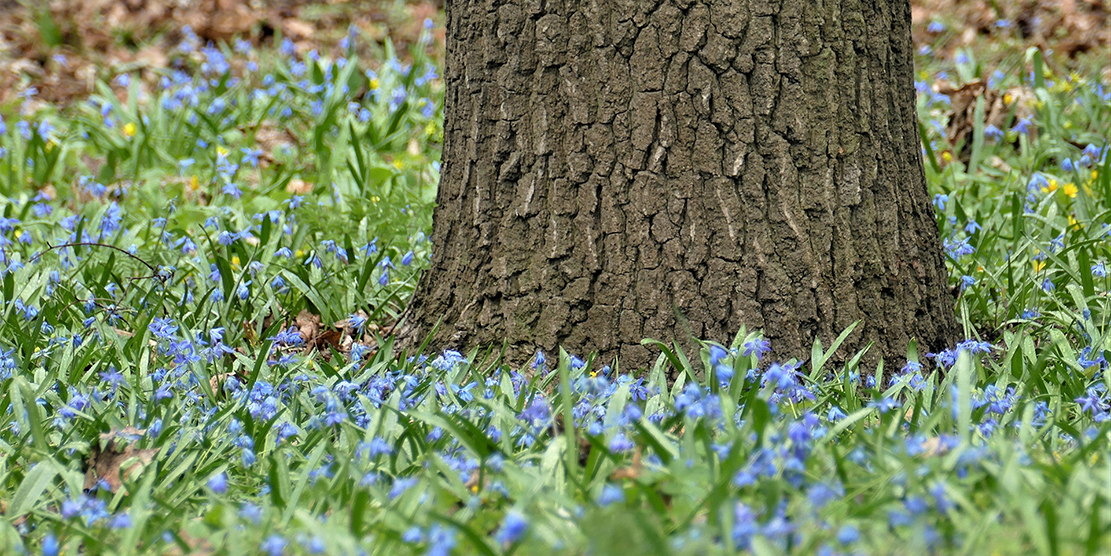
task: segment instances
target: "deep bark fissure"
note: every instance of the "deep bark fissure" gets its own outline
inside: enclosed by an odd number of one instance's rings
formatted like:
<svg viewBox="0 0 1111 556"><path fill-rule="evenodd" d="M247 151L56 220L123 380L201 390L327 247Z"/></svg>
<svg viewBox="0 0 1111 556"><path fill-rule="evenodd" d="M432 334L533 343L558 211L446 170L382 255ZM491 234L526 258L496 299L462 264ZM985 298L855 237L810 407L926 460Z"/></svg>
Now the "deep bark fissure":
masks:
<svg viewBox="0 0 1111 556"><path fill-rule="evenodd" d="M645 365L654 356L639 340L698 337L727 343L739 327L762 328L781 357L804 356L815 336L828 343L856 319L864 322L842 351L843 356L874 340L874 356L901 359L911 337L935 350L954 340L957 334L936 225L924 183L914 104L908 1L900 0L826 2L661 0L647 5L631 0L558 1L462 0L449 3L444 165L432 235L435 255L401 327L402 344L419 342L442 317L433 345L462 349L508 341L511 363L519 364L538 349L550 352L560 345L580 354L600 350L604 363L619 355L624 367Z"/></svg>

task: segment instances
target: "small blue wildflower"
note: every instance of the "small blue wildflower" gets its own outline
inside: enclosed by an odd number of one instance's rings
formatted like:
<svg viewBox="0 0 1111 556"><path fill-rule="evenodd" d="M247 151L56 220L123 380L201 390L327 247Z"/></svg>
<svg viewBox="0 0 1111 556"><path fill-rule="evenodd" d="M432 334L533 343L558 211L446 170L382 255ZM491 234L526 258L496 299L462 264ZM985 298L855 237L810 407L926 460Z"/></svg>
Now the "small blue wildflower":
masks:
<svg viewBox="0 0 1111 556"><path fill-rule="evenodd" d="M506 515L501 527L495 535L495 540L504 545L512 544L517 542L524 536L527 531L529 524L523 515L514 511L510 511Z"/></svg>
<svg viewBox="0 0 1111 556"><path fill-rule="evenodd" d="M221 472L221 473L210 478L206 485L215 493L218 494L225 494L228 489L228 479L226 473Z"/></svg>
<svg viewBox="0 0 1111 556"><path fill-rule="evenodd" d="M282 555L287 544L287 542L280 534L272 534L263 541L260 546L260 550L269 556L280 556Z"/></svg>
<svg viewBox="0 0 1111 556"><path fill-rule="evenodd" d="M417 484L418 479L414 477L409 477L405 478L400 478L395 480L389 492L389 499L395 499L405 493L408 489Z"/></svg>
<svg viewBox="0 0 1111 556"><path fill-rule="evenodd" d="M607 506L616 503L620 503L624 501L624 492L622 488L610 484L606 484L597 499L598 506Z"/></svg>
<svg viewBox="0 0 1111 556"><path fill-rule="evenodd" d="M845 525L839 530L837 538L840 543L844 545L850 545L856 543L860 538L860 532L856 527L850 524Z"/></svg>
<svg viewBox="0 0 1111 556"><path fill-rule="evenodd" d="M881 414L885 414L899 407L899 404L894 400L890 398L882 398L877 401L875 400L868 403L868 407L876 408Z"/></svg>
<svg viewBox="0 0 1111 556"><path fill-rule="evenodd" d="M52 533L47 533L43 540L42 547L42 556L58 556L60 552L60 546L57 537Z"/></svg>
<svg viewBox="0 0 1111 556"><path fill-rule="evenodd" d="M943 246L947 254L954 259L959 259L965 256L975 253L975 248L971 246L966 238L963 238L951 240L947 238L943 240Z"/></svg>
<svg viewBox="0 0 1111 556"><path fill-rule="evenodd" d="M108 526L111 529L126 529L132 527L132 521L128 513L122 512L112 517L109 521Z"/></svg>
<svg viewBox="0 0 1111 556"><path fill-rule="evenodd" d="M742 353L745 357L754 356L758 362L763 358L763 356L771 351L770 342L763 338L755 338L743 344L744 349Z"/></svg>

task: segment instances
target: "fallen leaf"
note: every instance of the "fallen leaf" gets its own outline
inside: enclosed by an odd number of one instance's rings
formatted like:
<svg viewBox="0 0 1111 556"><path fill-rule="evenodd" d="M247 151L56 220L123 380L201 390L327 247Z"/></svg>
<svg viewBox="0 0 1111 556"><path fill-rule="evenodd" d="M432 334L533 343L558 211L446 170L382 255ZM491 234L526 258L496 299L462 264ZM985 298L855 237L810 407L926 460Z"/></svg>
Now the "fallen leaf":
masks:
<svg viewBox="0 0 1111 556"><path fill-rule="evenodd" d="M630 466L620 468L611 473L610 478L613 481L618 481L624 479L636 480L641 475L643 468L641 459L642 453L642 448L637 446Z"/></svg>
<svg viewBox="0 0 1111 556"><path fill-rule="evenodd" d="M295 326L298 330L303 341L307 344L312 344L320 331L321 324L319 316L311 314L307 310L303 310L295 317Z"/></svg>
<svg viewBox="0 0 1111 556"><path fill-rule="evenodd" d="M941 439L937 437L926 439L921 445L922 451L921 453L923 456L930 457L942 456L949 452L949 448L945 445L941 443Z"/></svg>
<svg viewBox="0 0 1111 556"><path fill-rule="evenodd" d="M282 29L292 40L302 40L311 38L317 31L314 25L298 19L290 18L282 21Z"/></svg>
<svg viewBox="0 0 1111 556"><path fill-rule="evenodd" d="M313 188L313 184L309 183L297 178L293 178L288 183L286 187L286 191L291 194L298 195L304 195L312 192Z"/></svg>
<svg viewBox="0 0 1111 556"><path fill-rule="evenodd" d="M131 480L153 461L160 448L136 449L133 443L143 436L146 431L129 426L100 435L100 442L94 445L90 455L89 466L86 472L85 488L89 490L103 480L107 484L111 492L116 492L123 486L123 480Z"/></svg>

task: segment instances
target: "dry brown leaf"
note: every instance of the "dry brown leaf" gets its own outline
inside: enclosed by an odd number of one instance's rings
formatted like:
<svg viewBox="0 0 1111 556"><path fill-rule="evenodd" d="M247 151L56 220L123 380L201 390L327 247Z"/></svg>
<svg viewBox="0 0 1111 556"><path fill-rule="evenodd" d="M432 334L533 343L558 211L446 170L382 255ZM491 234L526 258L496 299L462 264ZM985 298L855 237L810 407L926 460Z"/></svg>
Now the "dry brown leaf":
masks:
<svg viewBox="0 0 1111 556"><path fill-rule="evenodd" d="M1002 92L988 88L982 81L977 79L958 87L953 87L948 81L939 81L934 86L934 91L950 96L950 110L946 135L949 143L955 147L961 145L961 150L958 156L963 162L968 162L971 156L972 138L977 121L975 115L980 99L983 99L984 115L984 125L991 125L1001 129L1006 126L1008 117L1013 114L1016 119L1032 115L1033 94L1026 89L1019 87Z"/></svg>
<svg viewBox="0 0 1111 556"><path fill-rule="evenodd" d="M302 310L296 317L294 326L297 328L303 341L307 344L311 344L319 333L321 325L320 317L310 313L306 310Z"/></svg>
<svg viewBox="0 0 1111 556"><path fill-rule="evenodd" d="M1006 174L1008 174L1012 171L1012 167L1008 164L1001 158L997 156L992 156L989 162L990 166L993 168L1000 170Z"/></svg>
<svg viewBox="0 0 1111 556"><path fill-rule="evenodd" d="M212 390L214 392L218 395L221 391L220 387L228 378L234 375L231 373L221 373L211 376L209 382Z"/></svg>
<svg viewBox="0 0 1111 556"><path fill-rule="evenodd" d="M642 459L642 448L637 446L630 466L619 468L609 475L612 481L619 481L623 479L627 479L636 480L641 474L643 470Z"/></svg>
<svg viewBox="0 0 1111 556"><path fill-rule="evenodd" d="M921 443L922 450L921 455L928 457L942 456L948 453L949 449L947 446L941 443L941 439L937 437L932 437Z"/></svg>
<svg viewBox="0 0 1111 556"><path fill-rule="evenodd" d="M240 5L227 9L217 11L209 15L208 24L203 35L210 40L227 40L238 35L248 35L259 20L255 13L245 6Z"/></svg>
<svg viewBox="0 0 1111 556"><path fill-rule="evenodd" d="M116 492L123 486L123 480L131 480L153 461L159 450L158 448L136 449L133 443L145 434L146 430L128 427L100 435L100 443L93 446L86 473L85 488L90 490L101 481L107 482L110 492Z"/></svg>
<svg viewBox="0 0 1111 556"><path fill-rule="evenodd" d="M190 556L208 556L215 552L210 542L207 538L194 538L185 531L181 531L177 534L181 539L189 548L189 552L182 552L181 548L176 544L171 544L164 554L166 556L185 556L186 554Z"/></svg>
<svg viewBox="0 0 1111 556"><path fill-rule="evenodd" d="M282 22L282 26L283 32L295 41L309 39L316 33L316 28L311 24L301 20L293 18L289 18Z"/></svg>
<svg viewBox="0 0 1111 556"><path fill-rule="evenodd" d="M313 188L313 184L302 180L298 178L293 178L287 183L286 190L288 193L296 195L304 195L312 192Z"/></svg>
<svg viewBox="0 0 1111 556"><path fill-rule="evenodd" d="M313 347L321 348L327 346L340 352L343 335L343 331L335 329L325 329L314 340Z"/></svg>

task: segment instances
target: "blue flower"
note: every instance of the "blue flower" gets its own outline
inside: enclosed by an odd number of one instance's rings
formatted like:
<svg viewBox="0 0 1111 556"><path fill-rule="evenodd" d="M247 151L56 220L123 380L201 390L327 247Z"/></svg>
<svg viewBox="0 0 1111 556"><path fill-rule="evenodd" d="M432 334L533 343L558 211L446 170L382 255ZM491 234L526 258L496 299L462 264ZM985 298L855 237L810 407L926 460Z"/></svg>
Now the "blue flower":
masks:
<svg viewBox="0 0 1111 556"><path fill-rule="evenodd" d="M253 167L257 167L259 163L259 157L263 155L263 151L256 149L250 149L245 147L240 149L244 154L241 160L241 164L249 164Z"/></svg>
<svg viewBox="0 0 1111 556"><path fill-rule="evenodd" d="M619 487L609 484L605 485L605 486L597 499L598 506L607 506L616 503L620 503L624 501L624 491Z"/></svg>
<svg viewBox="0 0 1111 556"><path fill-rule="evenodd" d="M872 401L868 403L868 407L876 408L881 414L885 414L900 406L898 403L892 399L888 398L883 398L877 401Z"/></svg>
<svg viewBox="0 0 1111 556"><path fill-rule="evenodd" d="M1104 406L1106 403L1094 388L1089 388L1086 392L1087 395L1083 397L1078 397L1074 399L1080 406L1082 411L1091 412L1094 416L1099 415L1105 411Z"/></svg>
<svg viewBox="0 0 1111 556"><path fill-rule="evenodd" d="M947 238L943 240L943 246L947 254L954 259L958 259L971 254L975 253L975 248L970 245L967 238L951 239Z"/></svg>
<svg viewBox="0 0 1111 556"><path fill-rule="evenodd" d="M433 524L428 531L428 539L429 547L426 556L449 556L456 543L454 530L443 527L438 524Z"/></svg>
<svg viewBox="0 0 1111 556"><path fill-rule="evenodd" d="M42 556L58 556L60 552L60 546L56 537L53 533L49 533L43 538L42 551Z"/></svg>
<svg viewBox="0 0 1111 556"><path fill-rule="evenodd" d="M272 534L263 541L260 546L260 550L270 556L281 556L288 542L279 534Z"/></svg>
<svg viewBox="0 0 1111 556"><path fill-rule="evenodd" d="M844 545L849 545L855 543L859 540L860 536L859 530L854 526L850 524L845 525L839 530L837 538L840 543Z"/></svg>
<svg viewBox="0 0 1111 556"><path fill-rule="evenodd" d="M754 355L758 361L762 359L765 354L771 351L770 343L765 338L756 338L745 343L744 346L743 355L747 357Z"/></svg>
<svg viewBox="0 0 1111 556"><path fill-rule="evenodd" d="M402 540L407 543L414 544L421 542L423 539L423 534L420 528L416 526L412 526L402 535Z"/></svg>
<svg viewBox="0 0 1111 556"><path fill-rule="evenodd" d="M520 514L514 511L507 513L503 522L502 526L495 535L495 540L502 544L512 544L518 542L526 533L529 525L528 521Z"/></svg>
<svg viewBox="0 0 1111 556"><path fill-rule="evenodd" d="M406 478L402 478L396 479L389 493L389 498L392 500L404 494L408 489L417 484L418 479L413 477L408 477Z"/></svg>
<svg viewBox="0 0 1111 556"><path fill-rule="evenodd" d="M1088 144L1081 153L1085 156L1087 156L1094 161L1098 161L1101 157L1102 149L1093 144Z"/></svg>
<svg viewBox="0 0 1111 556"><path fill-rule="evenodd" d="M635 448L635 444L623 433L618 433L611 441L609 445L610 452L620 453L629 452Z"/></svg>
<svg viewBox="0 0 1111 556"><path fill-rule="evenodd" d="M225 494L228 489L228 479L226 473L221 472L221 473L210 478L206 485L215 493L218 494Z"/></svg>
<svg viewBox="0 0 1111 556"><path fill-rule="evenodd" d="M121 512L113 517L110 521L108 525L110 529L124 529L132 527L132 520L126 512Z"/></svg>
<svg viewBox="0 0 1111 556"><path fill-rule="evenodd" d="M807 497L811 505L816 509L821 509L830 502L845 497L845 491L840 483L834 482L832 485L821 482L819 482L810 487L807 493Z"/></svg>

